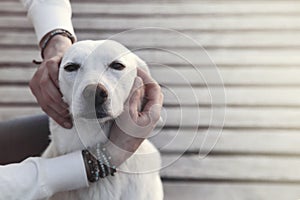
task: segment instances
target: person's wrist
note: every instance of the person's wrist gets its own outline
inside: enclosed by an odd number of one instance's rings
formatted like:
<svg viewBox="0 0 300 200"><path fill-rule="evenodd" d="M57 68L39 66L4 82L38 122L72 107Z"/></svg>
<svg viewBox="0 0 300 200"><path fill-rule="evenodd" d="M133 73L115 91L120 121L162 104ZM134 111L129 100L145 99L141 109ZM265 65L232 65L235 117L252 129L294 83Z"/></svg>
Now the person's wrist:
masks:
<svg viewBox="0 0 300 200"><path fill-rule="evenodd" d="M117 166L118 166L128 159L138 148L140 145L144 140L143 138L135 138L129 135L122 133L118 132L118 137L111 137L104 145L110 155L111 155L112 159L112 163L113 163Z"/></svg>
<svg viewBox="0 0 300 200"><path fill-rule="evenodd" d="M69 38L62 35L55 35L48 43L44 50L44 59L46 60L51 58L55 56L59 56L62 57L68 48L72 45L72 41Z"/></svg>

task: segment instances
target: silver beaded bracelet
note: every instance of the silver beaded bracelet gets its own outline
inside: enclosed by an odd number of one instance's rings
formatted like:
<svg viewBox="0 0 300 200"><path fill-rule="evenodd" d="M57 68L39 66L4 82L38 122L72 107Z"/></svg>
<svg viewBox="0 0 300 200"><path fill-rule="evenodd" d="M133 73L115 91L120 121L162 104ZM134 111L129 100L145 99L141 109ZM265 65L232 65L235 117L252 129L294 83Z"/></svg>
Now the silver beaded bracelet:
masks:
<svg viewBox="0 0 300 200"><path fill-rule="evenodd" d="M87 166L88 174L87 172L89 182L95 182L99 180L99 178L104 178L110 175L113 176L116 172L116 166L111 163L111 157L106 150L105 146L104 148L99 142L96 146L96 149L89 149L83 150L83 154L85 162ZM95 155L91 153L89 152L95 152Z"/></svg>

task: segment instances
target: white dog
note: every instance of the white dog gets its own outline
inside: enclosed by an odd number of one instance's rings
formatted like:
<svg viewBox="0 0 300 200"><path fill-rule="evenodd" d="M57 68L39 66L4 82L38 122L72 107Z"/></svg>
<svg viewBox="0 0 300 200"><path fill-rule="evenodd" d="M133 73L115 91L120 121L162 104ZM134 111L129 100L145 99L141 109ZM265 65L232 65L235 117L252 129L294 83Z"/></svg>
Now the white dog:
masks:
<svg viewBox="0 0 300 200"><path fill-rule="evenodd" d="M51 143L43 155L43 157L54 157L78 150L93 146L97 143L106 141L113 119L120 115L123 110L123 106L130 92L137 74L137 67L142 67L147 68L146 63L122 45L114 41L108 40L102 41L82 41L75 44L67 51L61 62L59 73L59 85L64 99L70 106L70 111L74 120L74 125L72 129L65 129L58 125L54 120L50 119ZM92 199L103 200L159 200L163 199L163 195L162 184L159 176L160 160L160 155L156 148L146 139L138 149L136 153L132 156L119 167L121 169L113 176L109 176L97 182L92 184L87 188L55 194L51 199L88 200ZM97 90L96 95L99 95L99 99L93 95L90 94L92 90Z"/></svg>

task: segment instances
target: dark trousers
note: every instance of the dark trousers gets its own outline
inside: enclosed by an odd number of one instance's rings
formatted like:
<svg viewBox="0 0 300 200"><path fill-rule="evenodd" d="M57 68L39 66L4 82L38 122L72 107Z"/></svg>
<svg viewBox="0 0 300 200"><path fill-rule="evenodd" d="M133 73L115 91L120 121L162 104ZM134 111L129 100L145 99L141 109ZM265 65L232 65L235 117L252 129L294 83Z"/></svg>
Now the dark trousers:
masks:
<svg viewBox="0 0 300 200"><path fill-rule="evenodd" d="M40 156L50 142L49 137L50 132L49 129L49 121L48 116L44 115L38 115L34 116L16 119L8 121L0 122L0 165L23 161L26 157L34 156Z"/></svg>

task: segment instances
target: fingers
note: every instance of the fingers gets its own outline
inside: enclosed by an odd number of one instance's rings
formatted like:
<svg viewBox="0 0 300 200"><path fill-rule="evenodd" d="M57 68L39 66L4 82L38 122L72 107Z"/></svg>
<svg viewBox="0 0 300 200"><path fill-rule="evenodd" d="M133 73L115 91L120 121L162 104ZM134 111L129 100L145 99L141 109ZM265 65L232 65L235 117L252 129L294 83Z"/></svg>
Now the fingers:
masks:
<svg viewBox="0 0 300 200"><path fill-rule="evenodd" d="M62 101L62 95L58 89L50 78L47 70L45 70L43 75L41 78L40 83L40 87L45 100L47 101L45 102L49 104L52 106L56 105L57 106L59 110L55 110L57 111L68 108L68 105Z"/></svg>
<svg viewBox="0 0 300 200"><path fill-rule="evenodd" d="M147 101L144 107L144 108L140 114L139 123L144 125L147 124L152 123L154 126L160 118L160 114L163 101L163 95L161 91L161 87L158 84L150 75L145 72L141 70L139 70L138 75L142 77L143 81L145 84L145 96Z"/></svg>
<svg viewBox="0 0 300 200"><path fill-rule="evenodd" d="M163 95L159 95L159 98L156 104L155 101L148 102L147 105L148 109L145 111L141 112L139 116L138 123L140 126L155 126L159 120L160 119L160 115L162 106L161 106L163 99Z"/></svg>
<svg viewBox="0 0 300 200"><path fill-rule="evenodd" d="M158 85L158 83L146 72L139 68L137 70L137 75L139 78L140 76L143 81L144 85L149 86Z"/></svg>
<svg viewBox="0 0 300 200"><path fill-rule="evenodd" d="M141 96L139 95L141 94L140 89L142 86L142 81L140 77L136 77L130 93L128 98L124 106L124 110L123 115L127 115L128 116L126 117L131 117L136 123L136 120L138 116L138 112L140 100ZM129 116L128 115L129 113L131 115Z"/></svg>
<svg viewBox="0 0 300 200"><path fill-rule="evenodd" d="M71 121L68 109L68 105L62 100L62 96L58 88L58 67L60 60L53 58L52 60L43 62L33 77L29 84L32 92L36 98L43 111L45 112L59 124L66 128L72 128L72 121Z"/></svg>
<svg viewBox="0 0 300 200"><path fill-rule="evenodd" d="M45 110L44 108L43 110L54 120L60 125L63 127L68 128L72 128L72 125L70 117L63 117L49 106L46 106Z"/></svg>
<svg viewBox="0 0 300 200"><path fill-rule="evenodd" d="M141 99L142 96L140 95L142 94L141 89L142 85L142 81L140 77L136 77L133 88L132 89L132 94L129 100L129 111L131 118L135 121L133 122L137 122L137 119L139 115L139 110Z"/></svg>
<svg viewBox="0 0 300 200"><path fill-rule="evenodd" d="M59 67L58 67L60 63L60 57L58 56L56 56L52 58L48 60L47 60L45 64L48 70L49 75L51 79L57 88L59 88L58 75Z"/></svg>
<svg viewBox="0 0 300 200"><path fill-rule="evenodd" d="M145 85L145 96L147 100L147 102L145 106L144 107L143 112L149 112L151 107L156 104L162 106L163 95L161 91L161 87L159 85L150 75L145 72L141 70L140 69L138 74L141 75L141 79L142 78Z"/></svg>

